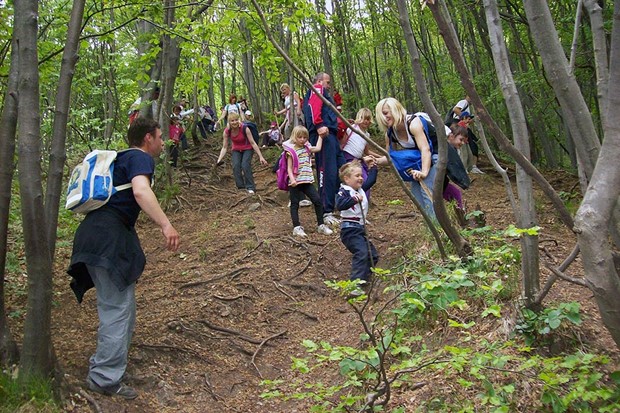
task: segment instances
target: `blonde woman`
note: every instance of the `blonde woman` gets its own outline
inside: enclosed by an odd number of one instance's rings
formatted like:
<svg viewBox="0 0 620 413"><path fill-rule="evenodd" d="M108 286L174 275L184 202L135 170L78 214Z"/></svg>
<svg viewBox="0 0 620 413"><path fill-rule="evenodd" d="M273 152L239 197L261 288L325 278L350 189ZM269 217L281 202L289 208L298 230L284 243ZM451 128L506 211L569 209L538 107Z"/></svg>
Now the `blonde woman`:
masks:
<svg viewBox="0 0 620 413"><path fill-rule="evenodd" d="M228 116L228 127L224 130L222 148L216 164L221 165L228 148L228 141L230 140L232 144L232 161L233 173L236 185L238 189L245 189L250 195L254 194L256 189L253 177L252 164L252 159L254 152L256 152L262 165L267 165L268 163L264 158L252 135L250 128L242 125L239 113L230 113Z"/></svg>
<svg viewBox="0 0 620 413"><path fill-rule="evenodd" d="M408 114L400 102L394 98L390 97L381 100L377 105L375 111L378 127L385 132L386 147L402 178L407 179L407 175L411 175L411 189L413 194L423 207L429 216L434 219L435 217L432 201L432 189L436 172L433 163L431 138L428 132L431 123L425 113ZM416 167L401 171L395 161L396 155L395 145L399 147L404 151L412 151L407 155L418 156L419 162Z"/></svg>

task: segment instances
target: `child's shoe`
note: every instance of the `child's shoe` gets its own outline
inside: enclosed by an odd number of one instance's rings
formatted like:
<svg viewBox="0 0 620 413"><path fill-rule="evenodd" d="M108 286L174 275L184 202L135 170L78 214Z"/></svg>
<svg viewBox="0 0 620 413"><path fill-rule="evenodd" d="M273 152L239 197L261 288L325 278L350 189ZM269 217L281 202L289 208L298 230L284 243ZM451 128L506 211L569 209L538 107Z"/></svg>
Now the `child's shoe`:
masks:
<svg viewBox="0 0 620 413"><path fill-rule="evenodd" d="M323 219L325 224L331 226L335 226L340 224L340 223L339 219L335 217L333 213L329 212L331 213L326 213L323 215Z"/></svg>
<svg viewBox="0 0 620 413"><path fill-rule="evenodd" d="M327 235L331 235L333 234L333 230L330 229L327 225L323 224L322 224L318 226L317 232L321 234Z"/></svg>
<svg viewBox="0 0 620 413"><path fill-rule="evenodd" d="M307 235L304 230L303 227L299 226L295 226L297 227L294 227L293 234L295 236L303 237L307 237Z"/></svg>
<svg viewBox="0 0 620 413"><path fill-rule="evenodd" d="M304 199L299 202L299 206L301 207L305 207L312 206L312 202L310 200Z"/></svg>

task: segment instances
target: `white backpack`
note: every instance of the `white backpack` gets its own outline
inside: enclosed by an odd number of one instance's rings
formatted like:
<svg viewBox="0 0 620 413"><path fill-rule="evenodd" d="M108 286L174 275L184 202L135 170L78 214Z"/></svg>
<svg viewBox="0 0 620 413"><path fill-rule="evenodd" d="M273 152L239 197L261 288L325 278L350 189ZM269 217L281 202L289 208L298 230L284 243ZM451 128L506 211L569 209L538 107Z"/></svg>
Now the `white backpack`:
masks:
<svg viewBox="0 0 620 413"><path fill-rule="evenodd" d="M81 213L85 214L99 208L107 203L112 195L116 192L133 187L131 183L126 184L114 187L112 182L113 176L114 162L117 156L117 152L110 150L94 150L87 155L81 164L75 167L71 175L68 185L67 193L66 208L76 213Z"/></svg>

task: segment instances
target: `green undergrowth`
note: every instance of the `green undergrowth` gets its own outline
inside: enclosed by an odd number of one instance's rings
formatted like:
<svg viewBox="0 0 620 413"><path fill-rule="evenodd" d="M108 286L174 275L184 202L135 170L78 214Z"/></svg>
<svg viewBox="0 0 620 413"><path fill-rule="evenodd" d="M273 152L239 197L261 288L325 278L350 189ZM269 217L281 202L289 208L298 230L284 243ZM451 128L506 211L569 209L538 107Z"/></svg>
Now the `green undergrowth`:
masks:
<svg viewBox="0 0 620 413"><path fill-rule="evenodd" d="M54 399L51 384L49 380L39 379L33 379L26 383L21 383L6 372L0 370L0 413L28 413L32 412L45 413L58 413L62 411Z"/></svg>
<svg viewBox="0 0 620 413"><path fill-rule="evenodd" d="M359 318L359 326L349 326L360 331L359 341L348 345L306 339L302 342L306 356L292 358L291 371L286 380L264 380L262 398L304 402L311 412L389 411L396 412L620 412L620 372L615 372L609 356L591 353L579 339L578 326L582 321L578 303L551 303L537 313L520 307L519 292L520 255L518 237L524 234L536 234L537 228L522 230L510 227L501 232L485 226L465 233L473 245L474 253L467 259L452 257L446 263L438 260L435 252L409 254L391 269L375 269L373 287L367 294L347 300ZM331 281L326 284L347 298L359 286L349 281ZM372 299L377 294L382 295L379 301Z"/></svg>

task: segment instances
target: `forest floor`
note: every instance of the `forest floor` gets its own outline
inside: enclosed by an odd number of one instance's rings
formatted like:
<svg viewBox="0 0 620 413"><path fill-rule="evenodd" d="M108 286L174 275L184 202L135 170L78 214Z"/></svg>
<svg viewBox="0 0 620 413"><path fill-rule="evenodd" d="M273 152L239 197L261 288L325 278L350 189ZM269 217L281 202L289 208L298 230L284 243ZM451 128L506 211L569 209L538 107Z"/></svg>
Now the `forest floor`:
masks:
<svg viewBox="0 0 620 413"><path fill-rule="evenodd" d="M222 167L214 168L216 149L209 144L189 151L186 166L175 171L182 187L167 214L181 235L182 245L176 254L166 250L161 232L146 218L140 220L137 227L147 258L147 267L137 286L137 324L130 353L127 382L139 391L138 399L127 401L86 392L84 384L89 359L96 346L97 317L94 290L86 294L83 304L77 304L65 272L70 256L70 247L60 247L56 262L55 288L57 305L53 309L53 339L60 366L74 390L65 402L67 412L95 412L85 393L97 403L102 412L309 412L307 401L262 400L262 378L292 380L291 357L303 357L307 354L301 342L306 339L356 347L363 327L347 301L323 283L327 280L347 280L351 258L336 234L329 236L317 234L313 208L300 208L301 221L309 236L305 241L293 238L286 193L277 190L271 167L254 166L258 192L253 196L235 188L229 161ZM388 268L412 250L423 251L433 246L421 219L387 170L382 170L372 193L369 233L381 256L379 267ZM473 185L463 194L470 209L485 211L487 224L501 229L514 222L501 177L483 160L484 175L473 175ZM578 327L582 342L594 352L615 352L615 345L602 325L590 291L562 281L557 283L545 301L580 301L585 322ZM542 263L558 264L571 252L576 239L561 223L547 201L537 193L536 204L542 229L540 250L543 282L549 274ZM423 390L395 389L391 404L413 411L420 401L451 385L423 371L417 373L429 383ZM575 178L555 170L548 175L555 188L569 192L574 189ZM471 333L498 337L498 320L475 326ZM338 371L323 371L318 376L327 384L337 381ZM449 340L441 331L426 331L419 334L436 335L437 346ZM369 310L384 304L385 298L377 295ZM567 272L580 277L579 260ZM265 156L273 160L280 153L275 149L268 149ZM397 198L406 201L401 204L387 203Z"/></svg>

